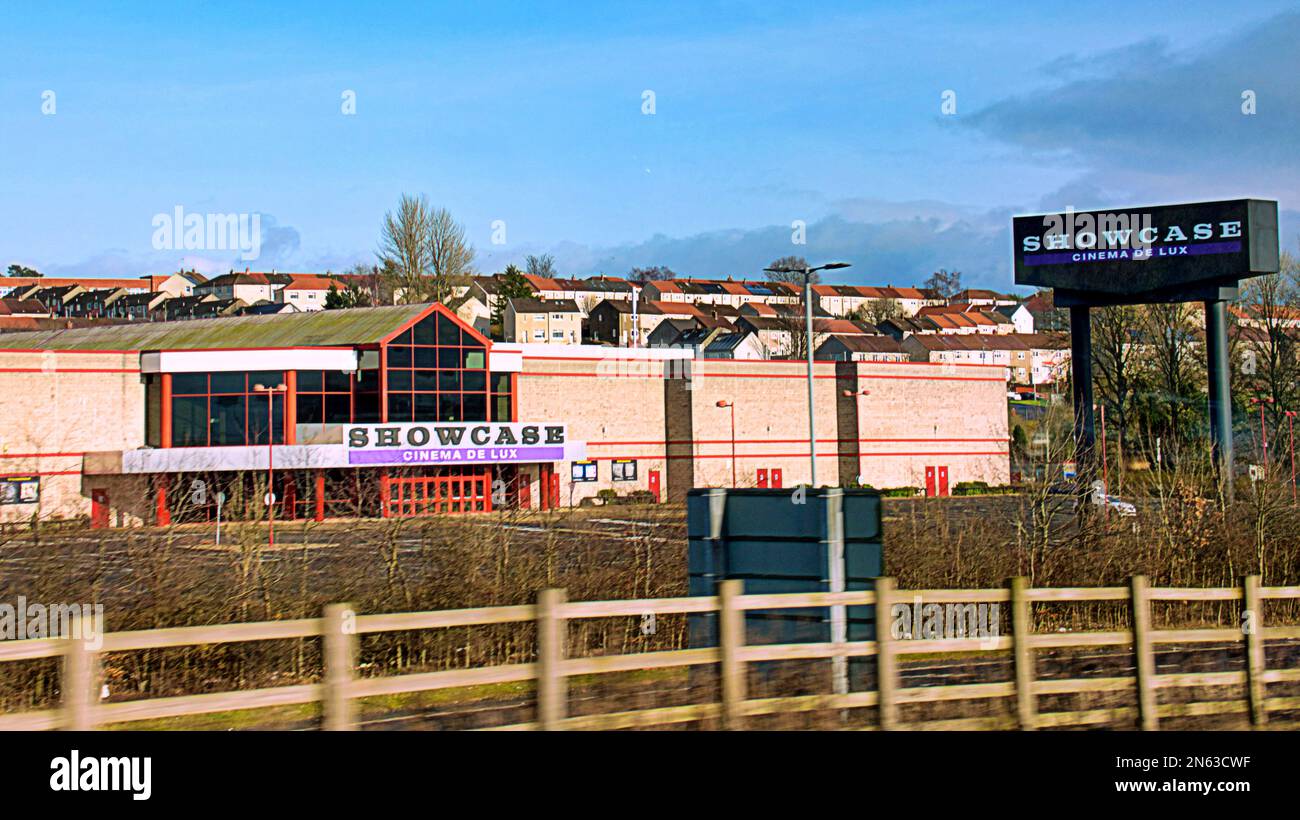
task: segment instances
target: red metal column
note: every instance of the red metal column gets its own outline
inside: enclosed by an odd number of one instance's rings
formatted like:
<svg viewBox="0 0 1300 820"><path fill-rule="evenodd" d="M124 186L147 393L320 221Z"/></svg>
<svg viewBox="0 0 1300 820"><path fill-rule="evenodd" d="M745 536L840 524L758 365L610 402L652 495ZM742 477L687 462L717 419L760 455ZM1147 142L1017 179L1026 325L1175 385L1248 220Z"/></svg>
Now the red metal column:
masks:
<svg viewBox="0 0 1300 820"><path fill-rule="evenodd" d="M156 508L155 518L157 526L169 526L171 522L167 499L167 489L168 479L166 475L159 475L155 477Z"/></svg>
<svg viewBox="0 0 1300 820"><path fill-rule="evenodd" d="M386 469L380 471L381 517L387 518L390 514L389 508L390 494L389 476Z"/></svg>
<svg viewBox="0 0 1300 820"><path fill-rule="evenodd" d="M172 403L171 399L172 389L172 374L164 372L161 376L160 425L160 447L169 449L172 445Z"/></svg>
<svg viewBox="0 0 1300 820"><path fill-rule="evenodd" d="M283 414L282 418L284 426L283 442L287 445L296 444L296 401L297 387L296 370L288 370L285 375L285 383L287 390L284 396Z"/></svg>
<svg viewBox="0 0 1300 820"><path fill-rule="evenodd" d="M314 520L320 522L324 520L325 514L325 475L323 470L317 470L315 476L315 511Z"/></svg>

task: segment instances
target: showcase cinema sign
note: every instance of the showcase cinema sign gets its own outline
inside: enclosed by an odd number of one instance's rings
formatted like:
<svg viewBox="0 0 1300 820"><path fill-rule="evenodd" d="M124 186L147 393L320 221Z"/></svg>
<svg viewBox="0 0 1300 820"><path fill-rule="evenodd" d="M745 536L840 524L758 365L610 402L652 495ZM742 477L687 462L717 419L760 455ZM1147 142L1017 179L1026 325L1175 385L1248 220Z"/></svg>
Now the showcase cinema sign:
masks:
<svg viewBox="0 0 1300 820"><path fill-rule="evenodd" d="M528 423L431 423L353 424L345 427L345 444L349 465L390 465L520 463L566 460L567 425Z"/></svg>
<svg viewBox="0 0 1300 820"><path fill-rule="evenodd" d="M1143 293L1217 282L1227 283L1279 270L1276 201L1246 199L1081 212L1071 211L1013 218L1015 280L1017 284L1122 295Z"/></svg>

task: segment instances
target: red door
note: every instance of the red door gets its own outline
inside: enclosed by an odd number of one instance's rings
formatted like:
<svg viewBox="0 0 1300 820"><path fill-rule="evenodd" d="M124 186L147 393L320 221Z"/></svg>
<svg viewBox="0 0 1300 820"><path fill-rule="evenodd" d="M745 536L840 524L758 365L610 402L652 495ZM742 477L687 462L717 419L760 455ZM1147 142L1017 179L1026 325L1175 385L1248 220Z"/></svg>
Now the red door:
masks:
<svg viewBox="0 0 1300 820"><path fill-rule="evenodd" d="M560 506L560 477L558 473L552 471L550 475L550 486L551 490L550 497L550 505L552 509Z"/></svg>
<svg viewBox="0 0 1300 820"><path fill-rule="evenodd" d="M769 484L768 477L768 473L767 469L757 469L757 488L768 488Z"/></svg>
<svg viewBox="0 0 1300 820"><path fill-rule="evenodd" d="M934 497L936 494L936 472L934 466L927 466L925 469L925 493L926 497Z"/></svg>
<svg viewBox="0 0 1300 820"><path fill-rule="evenodd" d="M531 482L527 475L522 475L517 478L518 505L519 509L531 509Z"/></svg>
<svg viewBox="0 0 1300 820"><path fill-rule="evenodd" d="M780 489L783 487L783 483L782 470L773 468L771 471L771 488Z"/></svg>
<svg viewBox="0 0 1300 820"><path fill-rule="evenodd" d="M937 468L938 474L938 494L943 497L949 496L948 471L947 466L940 466Z"/></svg>
<svg viewBox="0 0 1300 820"><path fill-rule="evenodd" d="M660 472L657 470L651 470L648 474L648 479L649 491L653 494L654 502L660 503Z"/></svg>
<svg viewBox="0 0 1300 820"><path fill-rule="evenodd" d="M90 524L92 528L106 528L110 526L110 512L107 489L93 489L92 494L92 507Z"/></svg>

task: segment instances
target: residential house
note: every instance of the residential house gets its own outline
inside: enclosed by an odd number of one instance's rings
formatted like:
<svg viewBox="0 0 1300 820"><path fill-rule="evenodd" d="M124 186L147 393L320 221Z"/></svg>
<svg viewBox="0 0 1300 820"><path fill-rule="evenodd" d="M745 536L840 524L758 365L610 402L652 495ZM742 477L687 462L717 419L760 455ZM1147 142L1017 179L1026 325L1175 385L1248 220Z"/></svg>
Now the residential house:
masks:
<svg viewBox="0 0 1300 820"><path fill-rule="evenodd" d="M819 360L850 361L880 361L903 362L910 360L910 356L895 339L886 335L853 335L831 334L815 350L814 357Z"/></svg>
<svg viewBox="0 0 1300 820"><path fill-rule="evenodd" d="M7 317L27 317L31 318L48 317L51 312L40 302L32 299L0 298L0 316Z"/></svg>
<svg viewBox="0 0 1300 820"><path fill-rule="evenodd" d="M107 309L117 300L127 295L127 291L123 289L104 288L84 290L76 295L64 300L61 310L60 315L71 317L91 317L98 318L108 315Z"/></svg>
<svg viewBox="0 0 1300 820"><path fill-rule="evenodd" d="M580 344L582 340L582 313L575 301L571 299L545 300L530 297L508 299L503 316L503 337L505 341L558 344Z"/></svg>
<svg viewBox="0 0 1300 820"><path fill-rule="evenodd" d="M983 307L1009 306L1016 304L1018 300L1014 297L998 293L994 291L985 289L967 289L958 293L949 301L953 303L966 303Z"/></svg>
<svg viewBox="0 0 1300 820"><path fill-rule="evenodd" d="M203 303L219 301L215 296L208 294L197 294L192 296L167 299L155 305L151 312L151 317L156 321L170 321L193 318L198 305Z"/></svg>
<svg viewBox="0 0 1300 820"><path fill-rule="evenodd" d="M274 301L285 304L291 304L300 311L307 312L325 309L326 297L332 285L337 288L337 283L326 277L310 274L287 274L289 280L276 290Z"/></svg>
<svg viewBox="0 0 1300 820"><path fill-rule="evenodd" d="M159 306L164 302L171 298L166 291L127 294L116 300L108 307L107 316L114 318L135 321L147 321L154 317Z"/></svg>

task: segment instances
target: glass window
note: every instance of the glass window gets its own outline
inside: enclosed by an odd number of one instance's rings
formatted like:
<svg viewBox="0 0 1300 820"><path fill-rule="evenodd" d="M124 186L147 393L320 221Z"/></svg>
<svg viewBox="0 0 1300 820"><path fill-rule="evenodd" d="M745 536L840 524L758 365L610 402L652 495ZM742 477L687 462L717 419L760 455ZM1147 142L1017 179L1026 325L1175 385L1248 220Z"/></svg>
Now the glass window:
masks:
<svg viewBox="0 0 1300 820"><path fill-rule="evenodd" d="M438 389L438 371L428 370L418 370L414 372L414 389L424 391L434 391Z"/></svg>
<svg viewBox="0 0 1300 820"><path fill-rule="evenodd" d="M172 375L172 394L207 394L207 373L178 373Z"/></svg>
<svg viewBox="0 0 1300 820"><path fill-rule="evenodd" d="M265 396L251 396L248 401L247 424L247 443L251 445L268 444L268 403ZM283 443L283 395L273 395L270 402L273 419L270 429L274 431L274 443Z"/></svg>
<svg viewBox="0 0 1300 820"><path fill-rule="evenodd" d="M412 390L412 372L409 370L390 370L388 378L388 387L390 391L405 392Z"/></svg>
<svg viewBox="0 0 1300 820"><path fill-rule="evenodd" d="M584 462L573 462L571 469L571 480L574 482L593 482L597 480L597 463L593 461L586 461Z"/></svg>
<svg viewBox="0 0 1300 820"><path fill-rule="evenodd" d="M279 386L285 384L285 380L283 371L254 371L249 373L247 382L249 392L253 392L254 388L259 385L270 388L274 388Z"/></svg>
<svg viewBox="0 0 1300 820"><path fill-rule="evenodd" d="M296 408L297 420L299 424L319 424L324 422L324 395L299 394L296 399Z"/></svg>
<svg viewBox="0 0 1300 820"><path fill-rule="evenodd" d="M432 345L437 343L436 330L436 321L438 317L436 315L425 318L414 327L413 342L418 345Z"/></svg>
<svg viewBox="0 0 1300 820"><path fill-rule="evenodd" d="M172 399L172 446L181 447L206 446L208 434L208 413L206 396L195 396L193 397L180 397Z"/></svg>
<svg viewBox="0 0 1300 820"><path fill-rule="evenodd" d="M323 375L321 371L298 371L297 376L297 388L299 392L317 393L323 391Z"/></svg>
<svg viewBox="0 0 1300 820"><path fill-rule="evenodd" d="M223 372L211 374L210 393L246 393L246 380L247 374L243 372Z"/></svg>
<svg viewBox="0 0 1300 820"><path fill-rule="evenodd" d="M407 367L411 366L412 360L412 348L403 346L390 346L388 349L388 363L389 367Z"/></svg>
<svg viewBox="0 0 1300 820"><path fill-rule="evenodd" d="M215 446L230 446L246 444L246 395L214 395L211 400L211 430L210 445Z"/></svg>
<svg viewBox="0 0 1300 820"><path fill-rule="evenodd" d="M438 420L450 422L455 421L461 421L460 404L460 393L439 393L439 401Z"/></svg>
<svg viewBox="0 0 1300 820"><path fill-rule="evenodd" d="M438 399L436 393L414 393L414 421L438 421L437 415Z"/></svg>
<svg viewBox="0 0 1300 820"><path fill-rule="evenodd" d="M325 422L331 424L345 424L351 422L351 397L346 394L328 394L324 395L325 403Z"/></svg>
<svg viewBox="0 0 1300 820"><path fill-rule="evenodd" d="M415 349L414 367L428 369L438 367L438 348L424 347Z"/></svg>
<svg viewBox="0 0 1300 820"><path fill-rule="evenodd" d="M388 399L388 420L395 422L412 421L412 393L390 393Z"/></svg>
<svg viewBox="0 0 1300 820"><path fill-rule="evenodd" d="M463 393L463 399L462 416L463 420L476 420L486 418L487 408L487 398L485 393Z"/></svg>
<svg viewBox="0 0 1300 820"><path fill-rule="evenodd" d="M637 477L637 462L634 460L617 460L612 463L611 470L612 480L617 481L635 481Z"/></svg>
<svg viewBox="0 0 1300 820"><path fill-rule="evenodd" d="M455 346L460 344L461 335L458 325L446 317L437 314L437 344L447 346Z"/></svg>
<svg viewBox="0 0 1300 820"><path fill-rule="evenodd" d="M324 371L325 392L339 392L346 393L351 391L351 379L350 374L340 371Z"/></svg>
<svg viewBox="0 0 1300 820"><path fill-rule="evenodd" d="M478 370L467 370L462 373L462 389L466 391L486 391L487 382L486 377L486 371Z"/></svg>

